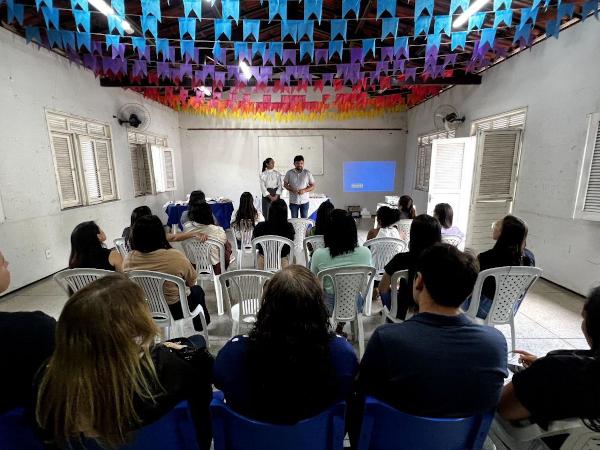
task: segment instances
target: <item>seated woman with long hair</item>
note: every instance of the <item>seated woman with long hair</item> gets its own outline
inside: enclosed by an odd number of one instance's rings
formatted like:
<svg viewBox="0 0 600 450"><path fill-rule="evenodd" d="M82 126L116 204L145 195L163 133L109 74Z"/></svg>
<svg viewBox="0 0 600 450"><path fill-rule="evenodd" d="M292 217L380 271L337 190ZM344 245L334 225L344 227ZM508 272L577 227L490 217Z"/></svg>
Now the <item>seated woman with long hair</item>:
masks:
<svg viewBox="0 0 600 450"><path fill-rule="evenodd" d="M403 270L408 270L408 283L401 279L397 300L398 304L397 318L404 319L409 311L416 311L417 306L413 298L413 292L412 287L416 272L416 267L420 254L427 248L437 243L441 242L441 227L439 221L433 217L426 214L423 214L416 217L411 224L410 233L409 251L397 254L384 268L384 273L378 287L380 296L383 304L390 309L391 305L391 277L395 272Z"/></svg>
<svg viewBox="0 0 600 450"><path fill-rule="evenodd" d="M217 388L223 391L228 405L237 412L247 417L265 422L281 424L294 424L300 420L315 416L335 403L346 399L351 392L353 380L358 368L357 358L350 344L344 339L331 332L328 313L323 301L323 292L317 279L306 267L291 265L276 273L266 286L255 325L248 336L236 336L227 343L219 353L215 362L214 383Z"/></svg>
<svg viewBox="0 0 600 450"><path fill-rule="evenodd" d="M239 208L232 213L231 221L231 225L234 229L234 235L237 241L238 248L240 247L242 238L239 230L240 224L244 221L250 221L254 227L257 223L265 221L262 213L255 208L254 203L254 198L250 192L244 192L240 197Z"/></svg>
<svg viewBox="0 0 600 450"><path fill-rule="evenodd" d="M109 249L105 247L106 235L95 222L90 221L81 223L75 227L71 235L71 251L69 261L69 268L91 268L118 271L122 270L123 259L117 250L113 249Z"/></svg>
<svg viewBox="0 0 600 450"><path fill-rule="evenodd" d="M370 230L367 235L367 240L377 238L388 237L406 240L406 236L401 236L397 228L394 226L399 220L400 215L398 210L387 206L383 206L378 209L376 214L378 227Z"/></svg>
<svg viewBox="0 0 600 450"><path fill-rule="evenodd" d="M232 252L231 245L228 241L225 230L221 227L215 224L211 208L206 202L201 202L197 201L190 204L189 213L189 221L184 224L184 232L198 232L204 234L208 237L217 241L224 245L225 249L224 261L225 263L225 269L220 266L219 250L213 246L210 251L211 253L211 261L213 268L215 274L220 274L228 268Z"/></svg>
<svg viewBox="0 0 600 450"><path fill-rule="evenodd" d="M533 254L529 251L529 257L525 250L528 228L525 222L516 216L510 215L506 215L502 221L500 226L499 235L493 248L479 254L478 258L481 271L492 268L510 266L532 266L536 263ZM495 280L490 276L484 281L481 297L477 314L478 318L485 319L491 308L496 288ZM468 309L471 300L464 303L463 309Z"/></svg>
<svg viewBox="0 0 600 450"><path fill-rule="evenodd" d="M398 208L400 212L400 220L410 219L414 219L416 216L416 211L413 200L410 196L406 195L402 195L399 200Z"/></svg>
<svg viewBox="0 0 600 450"><path fill-rule="evenodd" d="M600 287L596 287L589 294L582 310L583 321L581 328L589 346L590 350L560 350L552 351L545 356L539 358L525 351L516 350L525 369L514 374L511 382L504 386L499 406L499 412L502 417L509 420L529 419L545 427L552 421L577 417L582 418L585 425L596 432L600 432Z"/></svg>
<svg viewBox="0 0 600 450"><path fill-rule="evenodd" d="M346 211L339 209L334 209L330 215L331 223L329 228L324 236L325 247L315 250L311 259L310 269L316 275L322 270L340 267L357 266L372 266L372 258L370 250L366 247L358 246L357 228L354 220ZM333 284L329 278L324 278L324 284L325 299L329 314L333 313L335 302L335 296ZM339 321L336 332L341 334L345 323ZM360 312L364 303L364 299L359 298L357 307Z"/></svg>
<svg viewBox="0 0 600 450"><path fill-rule="evenodd" d="M435 206L433 216L440 222L441 226L441 231L442 235L453 236L457 236L462 239L464 238L464 234L457 226L453 226L453 210L450 204L446 203L440 203Z"/></svg>
<svg viewBox="0 0 600 450"><path fill-rule="evenodd" d="M269 212L267 220L256 225L254 229L252 239L267 235L274 235L283 237L293 241L295 234L294 228L292 224L287 221L287 206L284 200L279 199L272 202L269 208ZM282 251L282 259L281 263L283 267L289 265L289 255L291 250L288 245L284 245ZM259 255L258 260L258 269L264 268L263 249L259 244L258 246Z"/></svg>
<svg viewBox="0 0 600 450"><path fill-rule="evenodd" d="M326 200L319 206L317 210L317 214L315 222L315 226L310 230L310 235L324 235L326 231L329 227L331 222L330 215L335 208L330 200Z"/></svg>
<svg viewBox="0 0 600 450"><path fill-rule="evenodd" d="M207 351L192 347L193 357L185 359L181 352L183 346L170 343L154 344L159 331L151 316L140 287L122 275L112 275L100 279L75 293L67 302L60 316L56 330L56 345L54 353L38 375L38 386L35 416L44 436L60 448L84 447L83 439L90 438L107 447L120 446L132 437L132 432L158 419L183 400L189 400L197 427L201 449L209 449L211 439L208 409L212 394L211 383L212 358ZM187 342L202 345L202 336L194 336Z"/></svg>
<svg viewBox="0 0 600 450"><path fill-rule="evenodd" d="M165 228L159 218L155 216L145 216L140 218L135 222L131 237L131 246L132 250L125 261L124 268L125 273L132 270L147 270L160 272L180 277L185 281L188 288L187 299L190 311L194 310L198 305L202 305L207 324L210 323L210 316L206 307L204 292L201 287L196 285L197 273L191 263L182 252L171 247L166 238ZM164 291L167 303L174 319L181 319L183 316L178 287L172 283L167 282L164 286ZM193 320L194 328L198 331L202 330L200 316L196 316Z"/></svg>

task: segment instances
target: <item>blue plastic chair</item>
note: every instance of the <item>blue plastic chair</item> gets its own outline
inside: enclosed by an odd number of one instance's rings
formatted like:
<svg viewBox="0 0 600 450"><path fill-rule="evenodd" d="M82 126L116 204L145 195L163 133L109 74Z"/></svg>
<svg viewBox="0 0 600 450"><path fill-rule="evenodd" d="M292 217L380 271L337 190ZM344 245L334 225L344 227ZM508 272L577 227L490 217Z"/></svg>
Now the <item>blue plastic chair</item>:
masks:
<svg viewBox="0 0 600 450"><path fill-rule="evenodd" d="M196 434L187 402L182 402L167 414L155 422L144 427L137 431L132 442L120 448L120 450L198 450ZM44 446L37 438L25 416L23 409L15 409L0 416L0 450L43 450ZM100 446L92 440L84 440L85 449L92 450L101 450ZM80 448L75 444L73 448Z"/></svg>
<svg viewBox="0 0 600 450"><path fill-rule="evenodd" d="M372 397L367 397L360 436L357 449L364 450L479 450L483 445L493 419L493 411L465 418L434 418L414 416L401 412L382 402Z"/></svg>
<svg viewBox="0 0 600 450"><path fill-rule="evenodd" d="M214 450L342 450L345 431L344 426L345 402L340 402L318 415L309 419L303 420L293 425L275 425L252 420L233 412L223 401L223 392L216 391L210 406L213 426Z"/></svg>

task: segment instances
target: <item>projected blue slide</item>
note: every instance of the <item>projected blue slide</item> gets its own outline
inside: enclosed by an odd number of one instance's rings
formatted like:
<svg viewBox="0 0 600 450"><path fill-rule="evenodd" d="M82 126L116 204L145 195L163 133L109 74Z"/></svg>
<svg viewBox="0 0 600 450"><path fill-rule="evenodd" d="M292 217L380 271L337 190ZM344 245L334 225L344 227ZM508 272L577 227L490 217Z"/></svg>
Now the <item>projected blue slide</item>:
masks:
<svg viewBox="0 0 600 450"><path fill-rule="evenodd" d="M343 174L344 192L394 192L396 161L345 161L343 164Z"/></svg>

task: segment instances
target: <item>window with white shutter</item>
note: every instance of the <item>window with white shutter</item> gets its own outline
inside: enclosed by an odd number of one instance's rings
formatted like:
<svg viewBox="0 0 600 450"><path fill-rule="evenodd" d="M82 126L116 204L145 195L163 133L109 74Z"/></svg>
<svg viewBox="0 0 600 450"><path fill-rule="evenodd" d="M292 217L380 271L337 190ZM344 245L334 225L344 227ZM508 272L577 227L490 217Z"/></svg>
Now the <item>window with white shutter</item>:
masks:
<svg viewBox="0 0 600 450"><path fill-rule="evenodd" d="M587 138L582 161L579 179L579 185L575 208L574 218L596 221L600 221L600 113L590 114L588 122Z"/></svg>
<svg viewBox="0 0 600 450"><path fill-rule="evenodd" d="M128 138L130 152L132 165L132 174L134 185L134 191L136 196L153 194L175 189L175 180L174 167L172 159L172 151L169 149L163 149L167 143L167 138L142 133L130 132ZM168 162L166 159L167 154L164 150L171 152ZM152 155L152 147L157 146L154 157ZM153 162L153 158L158 158L156 165ZM157 181L160 186L161 190L157 190ZM169 169L169 174L165 173Z"/></svg>
<svg viewBox="0 0 600 450"><path fill-rule="evenodd" d="M65 114L47 111L46 115L51 139L51 147L53 152L60 199L62 208L88 205L112 200L117 198L117 193L114 169L113 157L109 125L92 121L88 119L71 117Z"/></svg>
<svg viewBox="0 0 600 450"><path fill-rule="evenodd" d="M478 131L489 131L507 129L524 129L525 125L526 115L527 110L524 108L476 120L471 123L471 135L476 135Z"/></svg>
<svg viewBox="0 0 600 450"><path fill-rule="evenodd" d="M448 131L438 131L425 134L418 136L417 141L416 179L415 180L415 190L428 191L429 189L430 169L431 161L432 141L436 139L446 139L455 137L455 130L450 130Z"/></svg>

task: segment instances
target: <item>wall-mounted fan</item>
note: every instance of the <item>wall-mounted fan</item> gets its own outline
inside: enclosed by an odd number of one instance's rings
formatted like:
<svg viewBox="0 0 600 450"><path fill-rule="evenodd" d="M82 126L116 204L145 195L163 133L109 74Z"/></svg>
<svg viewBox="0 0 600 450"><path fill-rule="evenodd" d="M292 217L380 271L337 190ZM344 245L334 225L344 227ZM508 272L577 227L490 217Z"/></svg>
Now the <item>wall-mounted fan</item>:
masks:
<svg viewBox="0 0 600 450"><path fill-rule="evenodd" d="M117 119L120 125L125 125L140 131L146 130L151 122L150 114L147 108L140 104L129 103L122 106L116 116L112 116Z"/></svg>
<svg viewBox="0 0 600 450"><path fill-rule="evenodd" d="M465 121L465 117L460 117L458 111L453 106L449 105L442 105L438 107L434 114L434 124L437 130L443 130L450 131L455 129L459 127Z"/></svg>

